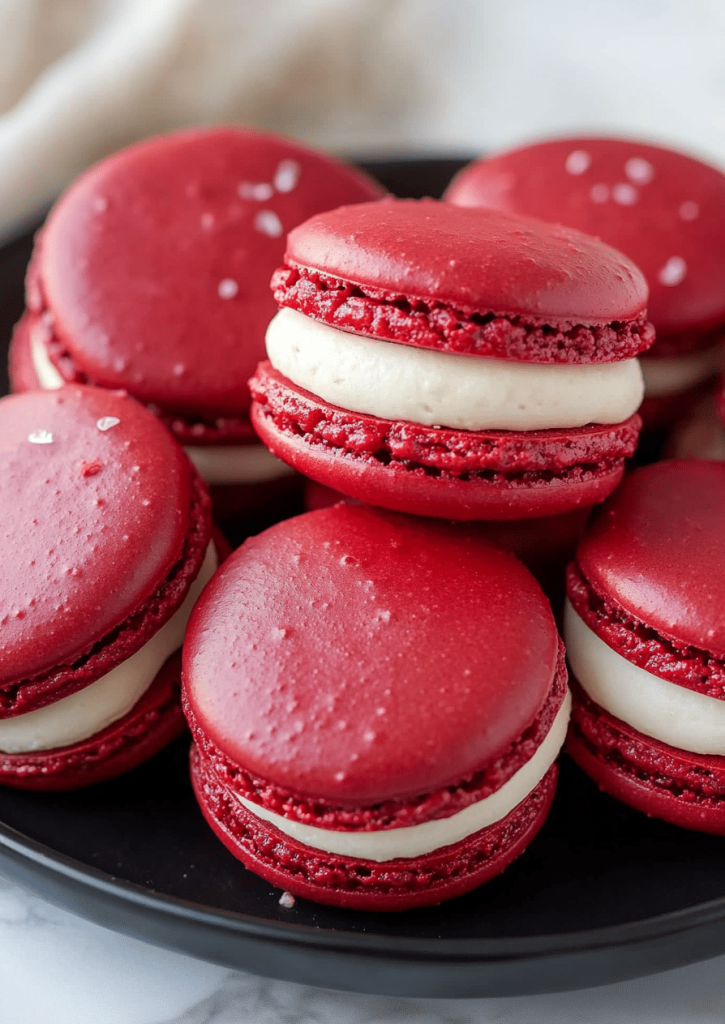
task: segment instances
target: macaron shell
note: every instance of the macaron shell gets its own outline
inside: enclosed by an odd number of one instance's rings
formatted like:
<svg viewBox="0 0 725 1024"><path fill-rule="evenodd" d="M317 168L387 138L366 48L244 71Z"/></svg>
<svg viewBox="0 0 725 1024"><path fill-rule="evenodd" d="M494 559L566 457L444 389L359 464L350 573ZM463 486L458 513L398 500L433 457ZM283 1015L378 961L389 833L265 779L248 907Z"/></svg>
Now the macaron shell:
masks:
<svg viewBox="0 0 725 1024"><path fill-rule="evenodd" d="M614 797L644 813L682 827L718 835L725 835L725 757L696 754L678 749L646 736L607 712L591 701L576 684L573 689L572 717L566 747L572 758L600 787Z"/></svg>
<svg viewBox="0 0 725 1024"><path fill-rule="evenodd" d="M396 911L437 904L468 892L502 872L528 845L541 827L547 815L555 793L558 770L557 765L552 766L533 792L502 820L453 845L417 858L402 858L383 863L327 854L304 846L248 812L209 772L196 747L191 748L191 774L195 793L205 819L219 839L247 868L288 892L320 903L357 910Z"/></svg>
<svg viewBox="0 0 725 1024"><path fill-rule="evenodd" d="M348 453L327 451L281 432L252 405L252 420L261 438L274 453L303 474L327 486L336 488L360 502L414 515L462 521L507 521L559 515L602 502L617 488L624 474L624 462L591 472L582 479L571 481L552 479L542 486L512 486L504 479L461 479L457 477L430 476L423 471L412 473L403 465L383 465L372 459L365 461L352 457Z"/></svg>
<svg viewBox="0 0 725 1024"><path fill-rule="evenodd" d="M29 392L0 400L0 684L24 680L53 667L68 664L120 624L158 588L180 556L189 527L191 500L191 470L186 456L155 417L127 396L74 385L54 392Z"/></svg>
<svg viewBox="0 0 725 1024"><path fill-rule="evenodd" d="M312 479L360 501L403 512L457 520L508 520L557 515L602 502L616 487L624 474L624 459L634 454L641 421L636 414L622 424L558 430L521 432L493 431L457 431L377 418L340 409L295 386L268 363L262 363L249 383L255 400L250 414L258 435L275 455Z"/></svg>
<svg viewBox="0 0 725 1024"><path fill-rule="evenodd" d="M457 309L521 316L538 323L575 324L602 324L639 317L647 306L647 286L638 268L619 252L576 231L535 220L482 210L463 210L437 201L384 199L376 203L344 207L313 217L288 234L285 261L341 280L394 293L400 298L447 304Z"/></svg>
<svg viewBox="0 0 725 1024"><path fill-rule="evenodd" d="M530 216L576 228L597 237L625 253L642 269L651 289L647 313L661 335L713 326L725 320L725 176L719 170L678 152L632 140L581 137L532 144L468 166L454 179L443 198L461 207L482 207Z"/></svg>
<svg viewBox="0 0 725 1024"><path fill-rule="evenodd" d="M363 806L432 791L460 781L495 760L534 719L550 692L556 665L558 640L551 610L536 582L518 561L469 530L360 507L341 505L288 520L247 541L225 564L207 588L190 619L184 650L184 688L198 726L223 753L246 770L276 785L346 806Z"/></svg>
<svg viewBox="0 0 725 1024"><path fill-rule="evenodd" d="M722 525L725 506L725 464L719 462L674 460L657 463L633 472L592 520L577 550L578 565L593 589L666 637L710 651L718 658L725 658L725 532Z"/></svg>
<svg viewBox="0 0 725 1024"><path fill-rule="evenodd" d="M147 760L183 731L184 720L179 701L180 653L176 653L166 662L149 688L137 703L125 716L89 738L72 746L33 753L11 755L0 752L0 784L29 791L67 791L104 781L122 774Z"/></svg>
<svg viewBox="0 0 725 1024"><path fill-rule="evenodd" d="M54 317L54 331L88 381L110 388L126 388L138 398L193 417L238 415L250 405L245 382L264 353L264 331L276 308L267 285L281 259L286 231L317 211L345 203L377 199L383 190L360 172L287 139L237 128L218 128L162 136L121 151L83 174L56 204L43 231L33 262L41 294L28 300L44 302Z"/></svg>

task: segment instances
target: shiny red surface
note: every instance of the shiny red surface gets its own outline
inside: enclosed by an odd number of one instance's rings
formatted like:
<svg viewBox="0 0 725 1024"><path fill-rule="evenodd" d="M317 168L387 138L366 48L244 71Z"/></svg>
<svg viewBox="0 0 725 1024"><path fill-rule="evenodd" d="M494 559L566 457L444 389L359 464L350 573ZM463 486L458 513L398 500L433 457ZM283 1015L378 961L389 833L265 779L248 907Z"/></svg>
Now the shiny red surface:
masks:
<svg viewBox="0 0 725 1024"><path fill-rule="evenodd" d="M444 196L449 201L463 207L483 206L501 211L523 214L570 226L598 237L626 254L643 270L650 287L649 315L658 333L663 336L707 329L725 320L725 174L682 153L632 140L608 138L568 138L526 146L473 164L458 174ZM664 284L677 278L677 273L669 277L663 269L673 257L684 260L685 274L679 283ZM575 152L587 155L579 158L580 174L566 170L576 165ZM683 351L691 348L693 339L681 338Z"/></svg>
<svg viewBox="0 0 725 1024"><path fill-rule="evenodd" d="M577 550L577 560L582 573L594 591L670 639L705 649L719 658L725 657L725 531L722 526L725 507L725 464L719 462L671 460L654 464L633 472L591 521Z"/></svg>
<svg viewBox="0 0 725 1024"><path fill-rule="evenodd" d="M249 407L246 380L264 353L264 331L276 308L268 288L270 276L281 261L286 231L314 213L344 203L377 199L382 190L362 173L287 139L237 128L217 128L163 136L123 150L84 173L56 204L42 233L34 260L39 288L29 288L29 306L46 308L52 313L54 334L89 381L110 388L127 388L135 397L184 416L236 416ZM219 295L222 281L233 294Z"/></svg>
<svg viewBox="0 0 725 1024"><path fill-rule="evenodd" d="M388 800L373 805L344 808L315 796L301 796L290 789L281 787L250 773L216 747L198 723L185 694L182 698L182 706L201 758L206 762L208 775L229 792L292 821L334 831L366 832L372 830L412 827L428 821L449 817L498 791L532 758L547 736L566 696L568 676L563 642L560 641L554 680L542 707L533 721L495 760L479 771L440 789L400 800Z"/></svg>
<svg viewBox="0 0 725 1024"><path fill-rule="evenodd" d="M97 640L110 633L159 588L179 558L190 526L191 470L185 455L157 419L127 396L76 386L52 392L29 392L0 399L0 683L19 681L74 660ZM102 431L96 424L102 417L117 417L120 423ZM31 443L39 430L52 434L52 443Z"/></svg>
<svg viewBox="0 0 725 1024"><path fill-rule="evenodd" d="M489 211L462 210L433 200L383 200L377 203L345 207L316 216L289 233L284 262L368 288L379 289L391 295L447 305L457 309L486 314L521 315L533 323L561 326L584 324L597 325L636 318L646 310L647 286L638 268L622 254L601 243L570 229Z"/></svg>
<svg viewBox="0 0 725 1024"><path fill-rule="evenodd" d="M286 521L247 541L222 567L193 611L184 648L184 687L195 719L212 743L238 765L272 783L343 806L360 806L426 793L456 782L490 764L530 725L543 705L554 679L558 640L550 607L533 578L516 559L486 542L472 530L355 506L341 505Z"/></svg>

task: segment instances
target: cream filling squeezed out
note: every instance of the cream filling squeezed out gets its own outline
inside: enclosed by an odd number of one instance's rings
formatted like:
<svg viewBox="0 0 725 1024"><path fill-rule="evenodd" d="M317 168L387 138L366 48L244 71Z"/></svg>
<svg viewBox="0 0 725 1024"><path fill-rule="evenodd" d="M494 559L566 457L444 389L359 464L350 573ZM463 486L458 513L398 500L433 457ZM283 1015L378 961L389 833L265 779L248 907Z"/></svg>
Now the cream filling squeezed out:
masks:
<svg viewBox="0 0 725 1024"><path fill-rule="evenodd" d="M242 797L236 796L247 810L257 817L268 822L285 834L309 847L337 855L380 862L420 856L453 844L482 829L502 820L533 791L556 759L565 738L570 714L571 698L568 692L544 740L531 758L498 790L489 796L446 818L429 821L414 826L366 832L346 832L324 829L289 820Z"/></svg>
<svg viewBox="0 0 725 1024"><path fill-rule="evenodd" d="M0 752L17 753L47 750L71 745L96 734L128 713L151 685L164 663L182 644L187 623L198 595L217 569L217 556L213 541L208 547L200 570L180 608L138 651L99 679L79 691L37 710L0 721Z"/></svg>
<svg viewBox="0 0 725 1024"><path fill-rule="evenodd" d="M574 675L590 698L602 708L645 735L680 749L702 754L725 755L725 701L699 693L660 678L629 662L610 647L587 626L567 601L566 605L564 634L568 658Z"/></svg>
<svg viewBox="0 0 725 1024"><path fill-rule="evenodd" d="M284 308L272 319L266 334L267 353L273 366L298 386L341 408L382 418L472 431L489 429L525 431L554 428L576 428L590 423L617 424L627 419L639 408L643 395L642 376L637 359L598 364L537 364L434 351L351 334L318 322L294 310Z"/></svg>

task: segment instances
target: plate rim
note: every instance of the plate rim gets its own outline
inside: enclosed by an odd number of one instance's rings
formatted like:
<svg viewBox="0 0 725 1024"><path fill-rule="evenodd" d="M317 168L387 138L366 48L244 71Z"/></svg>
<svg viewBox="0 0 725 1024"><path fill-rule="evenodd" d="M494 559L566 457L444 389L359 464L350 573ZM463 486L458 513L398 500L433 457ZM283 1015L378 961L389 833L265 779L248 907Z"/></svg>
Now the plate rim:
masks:
<svg viewBox="0 0 725 1024"><path fill-rule="evenodd" d="M189 900L155 891L115 876L77 860L29 837L0 821L0 846L45 871L109 897L129 903L163 917L171 917L276 943L333 948L339 952L376 958L384 954L415 960L432 956L444 962L519 960L539 956L603 950L634 945L654 939L670 937L725 920L725 896L635 921L564 933L520 937L441 939L395 936L316 927L291 921L273 921L230 910L206 908Z"/></svg>

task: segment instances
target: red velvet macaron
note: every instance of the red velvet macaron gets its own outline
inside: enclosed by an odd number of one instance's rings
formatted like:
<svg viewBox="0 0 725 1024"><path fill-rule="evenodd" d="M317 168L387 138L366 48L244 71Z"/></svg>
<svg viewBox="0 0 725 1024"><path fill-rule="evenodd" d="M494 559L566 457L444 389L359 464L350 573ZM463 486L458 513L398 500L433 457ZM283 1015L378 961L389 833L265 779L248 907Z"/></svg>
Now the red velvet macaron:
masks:
<svg viewBox="0 0 725 1024"><path fill-rule="evenodd" d="M659 428L683 414L703 393L720 364L720 344L725 336L725 175L716 169L681 153L635 140L584 137L553 140L525 146L472 164L459 173L445 193L445 200L462 207L483 207L526 215L570 226L597 237L627 254L644 271L650 290L648 313L657 333L657 340L642 362L647 394L641 412L646 425Z"/></svg>
<svg viewBox="0 0 725 1024"><path fill-rule="evenodd" d="M439 902L472 889L504 869L529 843L547 814L556 783L555 759L565 734L569 708L563 652L548 604L535 580L514 557L492 546L474 530L363 507L342 504L285 521L246 542L223 566L193 612L184 646L183 701L194 737L192 779L203 814L219 838L250 869L293 894L324 903L359 909L399 910Z"/></svg>
<svg viewBox="0 0 725 1024"><path fill-rule="evenodd" d="M625 457L634 453L640 422L636 412L641 396L641 380L634 356L653 341L645 313L648 289L638 269L618 252L579 233L537 221L481 211L466 211L431 201L390 200L347 207L313 217L289 234L284 264L272 281L281 310L266 332L269 362L261 365L252 381L252 419L260 436L274 453L314 480L360 500L400 511L460 520L532 518L559 514L603 500L621 480Z"/></svg>
<svg viewBox="0 0 725 1024"><path fill-rule="evenodd" d="M179 703L180 645L193 601L217 564L210 541L209 499L205 487L178 444L157 418L124 393L70 385L52 392L30 392L0 399L0 649L0 783L20 788L54 790L70 789L112 777L145 760L181 731L184 722Z"/></svg>
<svg viewBox="0 0 725 1024"><path fill-rule="evenodd" d="M85 172L56 203L38 239L28 275L27 310L14 338L10 375L14 391L77 382L126 390L158 414L189 452L207 482L228 489L213 496L221 511L264 500L264 492L290 473L260 445L250 424L247 380L264 352L264 331L276 308L267 285L282 257L286 232L316 212L345 203L377 199L383 190L359 171L288 139L230 126L158 136L121 151Z"/></svg>
<svg viewBox="0 0 725 1024"><path fill-rule="evenodd" d="M645 813L693 829L725 835L725 534L722 523L725 506L725 465L717 462L669 460L635 471L596 515L579 546L575 562L568 568L567 651L576 684L568 749L579 765L606 791Z"/></svg>

